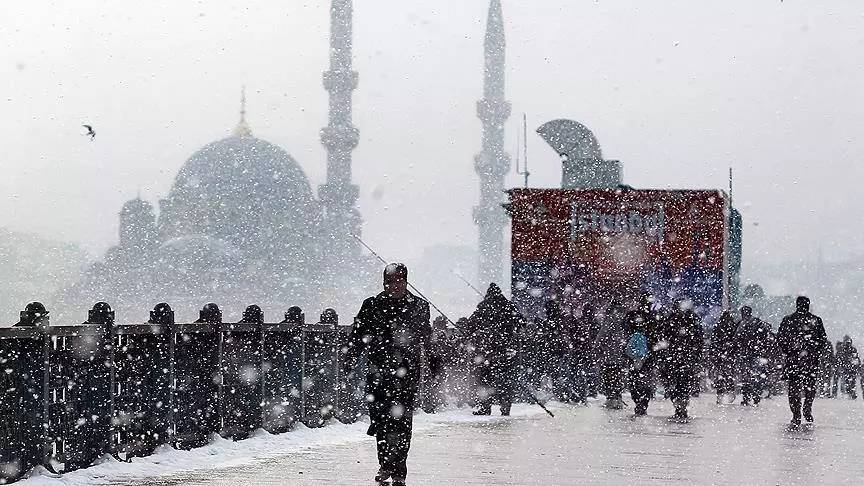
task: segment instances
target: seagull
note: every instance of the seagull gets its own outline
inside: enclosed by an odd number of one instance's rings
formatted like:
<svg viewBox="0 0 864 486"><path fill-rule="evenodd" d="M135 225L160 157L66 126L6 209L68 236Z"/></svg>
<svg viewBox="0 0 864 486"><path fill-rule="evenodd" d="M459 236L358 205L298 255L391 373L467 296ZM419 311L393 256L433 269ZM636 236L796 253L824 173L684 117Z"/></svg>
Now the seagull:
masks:
<svg viewBox="0 0 864 486"><path fill-rule="evenodd" d="M92 127L91 125L84 124L83 127L87 129L87 133L84 135L89 135L92 142L95 138L95 132Z"/></svg>

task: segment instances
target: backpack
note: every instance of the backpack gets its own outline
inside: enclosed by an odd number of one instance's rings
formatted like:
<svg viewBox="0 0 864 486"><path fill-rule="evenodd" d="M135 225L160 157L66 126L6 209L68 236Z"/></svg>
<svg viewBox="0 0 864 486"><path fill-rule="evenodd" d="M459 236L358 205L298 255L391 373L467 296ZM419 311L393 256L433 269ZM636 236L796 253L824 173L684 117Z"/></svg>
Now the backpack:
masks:
<svg viewBox="0 0 864 486"><path fill-rule="evenodd" d="M636 331L632 334L629 339L626 346L625 352L627 356L634 360L641 360L647 357L648 353L648 345L646 336L641 332Z"/></svg>

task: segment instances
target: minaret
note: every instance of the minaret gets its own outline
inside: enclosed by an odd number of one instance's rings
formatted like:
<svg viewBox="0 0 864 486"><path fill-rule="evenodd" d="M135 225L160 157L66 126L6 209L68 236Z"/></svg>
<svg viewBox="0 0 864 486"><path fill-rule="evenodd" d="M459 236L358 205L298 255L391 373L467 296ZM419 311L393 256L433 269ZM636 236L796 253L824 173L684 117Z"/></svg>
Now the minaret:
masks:
<svg viewBox="0 0 864 486"><path fill-rule="evenodd" d="M511 106L505 99L505 39L501 0L491 0L487 22L485 43L484 96L477 104L477 113L483 125L482 150L475 158L475 169L480 179L480 203L474 210L474 217L479 233L479 269L478 278L481 285L485 286L492 282L500 284L502 277L504 231L506 223L506 215L501 205L504 201L504 177L510 168L510 157L504 150L504 124L511 114Z"/></svg>
<svg viewBox="0 0 864 486"><path fill-rule="evenodd" d="M329 269L338 276L340 267L351 264L360 253L359 243L350 235L355 234L359 236L361 221L356 205L359 194L358 187L352 183L351 154L358 144L359 133L352 123L352 93L358 83L358 75L352 68L352 0L331 0L330 69L323 74L324 87L329 93L329 123L321 132L321 141L327 151L327 181L319 189L319 197L323 206L323 234Z"/></svg>

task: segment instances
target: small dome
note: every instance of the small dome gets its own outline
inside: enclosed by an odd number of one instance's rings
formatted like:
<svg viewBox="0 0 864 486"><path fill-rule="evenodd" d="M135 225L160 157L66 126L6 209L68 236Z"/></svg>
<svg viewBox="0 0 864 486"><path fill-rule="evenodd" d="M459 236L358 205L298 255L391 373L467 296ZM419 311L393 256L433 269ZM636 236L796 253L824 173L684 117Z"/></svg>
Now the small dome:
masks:
<svg viewBox="0 0 864 486"><path fill-rule="evenodd" d="M565 155L572 159L602 159L602 152L596 137L584 124L568 119L558 119L546 123L537 129L537 133L560 155Z"/></svg>

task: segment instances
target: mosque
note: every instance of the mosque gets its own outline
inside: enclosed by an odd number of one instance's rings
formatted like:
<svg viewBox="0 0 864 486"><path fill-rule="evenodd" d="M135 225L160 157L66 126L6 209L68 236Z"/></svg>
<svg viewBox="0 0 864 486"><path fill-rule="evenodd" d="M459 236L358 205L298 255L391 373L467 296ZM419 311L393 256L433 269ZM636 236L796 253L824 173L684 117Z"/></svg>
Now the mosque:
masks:
<svg viewBox="0 0 864 486"><path fill-rule="evenodd" d="M360 137L352 122L351 97L359 76L352 69L352 0L333 0L331 6L330 69L323 74L324 86L330 97L329 123L321 132L321 141L327 152L327 180L316 193L299 163L282 148L255 137L245 118L245 95L238 125L229 136L200 148L182 165L166 198L159 200L157 217L155 205L138 197L124 204L119 213L119 241L100 261L88 269L80 281L60 297L60 307L73 312L102 299L110 303L122 318L142 318L156 302L167 301L179 311L193 311L208 302L218 302L224 309L238 312L249 304L258 304L272 313L300 303L314 315L321 309L343 303L355 306L378 282L370 278L380 265L361 253L358 239L362 221L357 207L358 187L351 182L351 154Z"/></svg>

